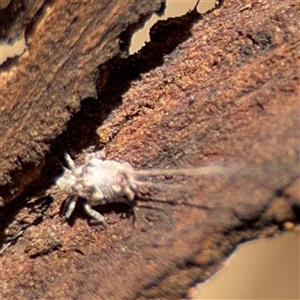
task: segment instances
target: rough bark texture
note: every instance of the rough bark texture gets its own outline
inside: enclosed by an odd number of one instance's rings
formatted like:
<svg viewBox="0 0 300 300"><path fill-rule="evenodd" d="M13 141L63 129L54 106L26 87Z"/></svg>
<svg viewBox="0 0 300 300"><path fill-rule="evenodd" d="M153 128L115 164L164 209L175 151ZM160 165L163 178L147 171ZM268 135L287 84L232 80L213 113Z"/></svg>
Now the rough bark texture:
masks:
<svg viewBox="0 0 300 300"><path fill-rule="evenodd" d="M21 36L29 24L33 22L35 17L40 9L45 5L45 1L41 0L29 0L25 2L21 0L0 0L0 39L10 43L13 43L17 38Z"/></svg>
<svg viewBox="0 0 300 300"><path fill-rule="evenodd" d="M127 59L112 59L99 68L97 81L98 97L82 101L80 110L72 117L65 132L54 141L39 178L23 195L4 207L2 216L3 248L1 279L4 299L125 299L164 298L177 299L185 295L189 287L206 279L221 267L222 260L241 242L259 237L272 236L299 223L299 46L298 23L300 15L299 4L294 1L267 1L236 1L227 1L217 10L201 18L195 10L183 17L156 24L151 33L151 42L137 54ZM89 227L79 207L72 224L60 224L59 211L65 196L50 185L61 168L55 157L62 159L62 151L69 151L79 164L91 145L101 148L104 144L109 158L127 161L137 168L176 168L223 162L235 166L235 171L201 178L163 177L157 178L167 183L184 183L184 187L177 189L151 190L140 195L138 219L134 228L130 218L121 218L128 208L119 204L96 208L105 214L109 228ZM93 87L83 83L84 77L73 78L81 96L86 96ZM55 111L49 114L54 121L61 112ZM59 78L52 78L53 85L59 85ZM141 196L162 200L156 202Z"/></svg>
<svg viewBox="0 0 300 300"><path fill-rule="evenodd" d="M133 0L125 1L95 1L72 2L60 1L47 2L40 8L35 18L26 28L26 39L28 50L18 59L10 59L0 67L0 101L1 105L0 118L0 135L1 139L0 150L0 195L6 203L17 197L28 183L37 178L40 170L44 163L45 153L49 151L49 145L62 131L72 112L77 111L80 106L80 100L89 97L96 97L95 78L96 67L114 56L126 53L128 30L132 31L134 27L140 26L140 22L157 10L161 9L161 1L137 1ZM27 15L21 15L12 21L12 28L15 23L26 24L26 20L32 15L33 9L29 1ZM100 78L103 83L106 78ZM8 5L5 10L10 9Z"/></svg>

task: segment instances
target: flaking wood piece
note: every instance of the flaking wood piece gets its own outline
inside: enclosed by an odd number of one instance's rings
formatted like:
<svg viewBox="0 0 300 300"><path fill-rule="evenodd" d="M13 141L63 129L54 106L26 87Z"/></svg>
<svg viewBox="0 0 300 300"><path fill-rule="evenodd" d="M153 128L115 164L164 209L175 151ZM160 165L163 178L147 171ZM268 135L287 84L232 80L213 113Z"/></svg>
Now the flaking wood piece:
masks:
<svg viewBox="0 0 300 300"><path fill-rule="evenodd" d="M1 25L2 36L6 37L5 30L9 33L18 21L25 34L27 49L19 58L6 61L0 68L0 101L1 105L0 116L0 195L5 203L16 198L30 182L37 178L44 163L44 158L52 142L66 127L68 121L74 112L79 110L81 100L90 97L96 98L95 77L98 66L118 55L126 55L126 47L128 40L121 40L129 26L132 34L134 24L138 26L155 12L161 9L163 1L138 1L134 0L122 1L100 1L94 0L73 2L63 1L52 1L34 6L32 1L25 4L14 1L0 12L6 16L10 14L9 8L15 9L21 5L26 6L15 18L11 18L11 28L6 18ZM12 38L10 32L7 38Z"/></svg>

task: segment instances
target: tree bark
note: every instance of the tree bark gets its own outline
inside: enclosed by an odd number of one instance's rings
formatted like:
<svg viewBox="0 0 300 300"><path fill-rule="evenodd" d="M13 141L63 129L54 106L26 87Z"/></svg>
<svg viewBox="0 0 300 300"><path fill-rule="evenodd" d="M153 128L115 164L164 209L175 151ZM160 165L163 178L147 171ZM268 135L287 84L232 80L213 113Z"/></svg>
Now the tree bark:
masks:
<svg viewBox="0 0 300 300"><path fill-rule="evenodd" d="M63 1L45 2L42 7L32 7L32 2L28 2L27 15L19 14L12 22L11 27L15 28L16 21L24 25L35 11L37 13L25 29L27 49L18 59L10 59L1 66L0 83L0 100L1 106L0 121L1 125L0 130L1 141L0 148L0 195L4 202L8 202L20 195L28 183L38 178L41 169L45 162L44 158L55 138L61 134L72 114L80 109L80 100L90 97L96 97L95 74L99 65L118 55L126 55L126 50L129 32L142 24L139 23L161 8L161 1L95 1L68 2ZM15 5L8 5L5 10L13 9ZM12 31L7 27L8 32Z"/></svg>
<svg viewBox="0 0 300 300"><path fill-rule="evenodd" d="M273 236L299 222L299 36L298 32L299 6L295 1L226 1L217 9L201 17L195 10L182 17L157 23L151 30L151 41L138 53L127 58L113 57L114 51L102 53L96 46L87 46L86 42L93 34L103 37L97 26L93 27L93 33L84 31L72 44L72 39L65 45L81 44L81 55L75 60L66 58L61 63L52 62L44 79L35 76L34 89L21 90L29 104L17 120L21 131L13 136L6 133L6 140L19 145L35 143L30 157L44 157L44 165L38 178L16 201L5 206L1 218L3 234L3 250L1 280L6 285L2 295L6 299L149 299L162 298L177 299L186 295L188 288L206 279L218 270L225 259L239 243L259 237ZM138 217L134 229L131 219L121 217L130 209L120 204L96 207L110 223L107 229L89 226L79 206L72 222L62 225L58 213L66 195L52 186L53 178L59 174L64 151L70 153L80 165L91 146L106 150L108 158L129 162L137 169L193 167L205 164L223 163L230 167L221 174L195 178L160 176L157 180L166 184L181 184L181 187L166 186L165 190L151 189L138 195ZM34 123L40 114L30 114L31 109L47 105L48 118L44 110L44 123L51 132L39 131L33 140L33 128L41 128ZM7 159L14 154L13 149L25 149L10 142L11 147L1 150L1 157L13 166L16 162ZM87 79L88 69L101 64L95 82ZM119 19L110 17L103 24L115 24L119 28ZM20 62L29 60L40 64L38 59L28 54ZM42 43L42 33L37 25L31 39L39 35ZM63 134L56 136L76 109ZM38 47L40 52L50 51L46 43ZM46 140L52 145L48 156L43 155L47 151ZM66 70L65 75L54 76L56 70ZM116 49L115 38L106 47ZM59 34L52 32L53 39L58 39ZM7 90L3 99L11 99ZM78 24L77 31L85 26ZM59 0L53 7L61 5ZM18 71L14 76L22 76Z"/></svg>

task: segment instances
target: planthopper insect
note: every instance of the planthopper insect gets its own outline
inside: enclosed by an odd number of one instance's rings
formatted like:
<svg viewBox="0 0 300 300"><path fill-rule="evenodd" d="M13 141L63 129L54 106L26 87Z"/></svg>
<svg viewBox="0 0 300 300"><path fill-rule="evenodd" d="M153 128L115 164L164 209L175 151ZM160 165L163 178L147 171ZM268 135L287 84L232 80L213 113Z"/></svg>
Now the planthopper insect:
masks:
<svg viewBox="0 0 300 300"><path fill-rule="evenodd" d="M75 208L78 198L84 198L83 208L87 215L98 223L106 226L106 222L104 216L94 209L93 206L103 205L108 203L121 202L127 202L132 208L135 219L135 196L141 186L149 186L157 184L141 179L148 176L167 175L174 175L197 176L219 173L223 172L225 167L221 165L212 165L194 168L165 169L136 170L127 162L120 162L113 160L106 160L101 158L100 152L94 152L86 156L84 164L77 167L69 155L65 153L65 158L69 168L64 168L64 172L56 180L56 184L58 188L68 195L64 209L62 213L65 220L70 218Z"/></svg>

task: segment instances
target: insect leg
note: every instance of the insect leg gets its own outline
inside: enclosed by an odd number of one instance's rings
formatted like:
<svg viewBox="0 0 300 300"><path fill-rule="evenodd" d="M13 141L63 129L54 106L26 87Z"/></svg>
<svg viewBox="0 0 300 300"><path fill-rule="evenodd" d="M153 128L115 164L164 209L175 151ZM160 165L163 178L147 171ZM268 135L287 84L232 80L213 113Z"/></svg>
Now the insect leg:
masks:
<svg viewBox="0 0 300 300"><path fill-rule="evenodd" d="M83 204L83 208L87 215L97 221L95 222L101 224L105 227L107 227L107 223L106 223L105 219L102 214L101 214L95 210L86 202Z"/></svg>
<svg viewBox="0 0 300 300"><path fill-rule="evenodd" d="M63 209L62 213L63 221L69 219L73 212L75 208L78 197L76 196L69 196L66 200L66 202Z"/></svg>
<svg viewBox="0 0 300 300"><path fill-rule="evenodd" d="M125 197L128 203L131 207L133 218L133 224L134 226L137 216L136 202L134 198L135 198L135 194L133 190L128 186L127 188L126 186L124 193L125 191Z"/></svg>
<svg viewBox="0 0 300 300"><path fill-rule="evenodd" d="M64 156L69 168L71 169L69 170L75 170L76 168L74 161L72 159L68 153L65 153Z"/></svg>

